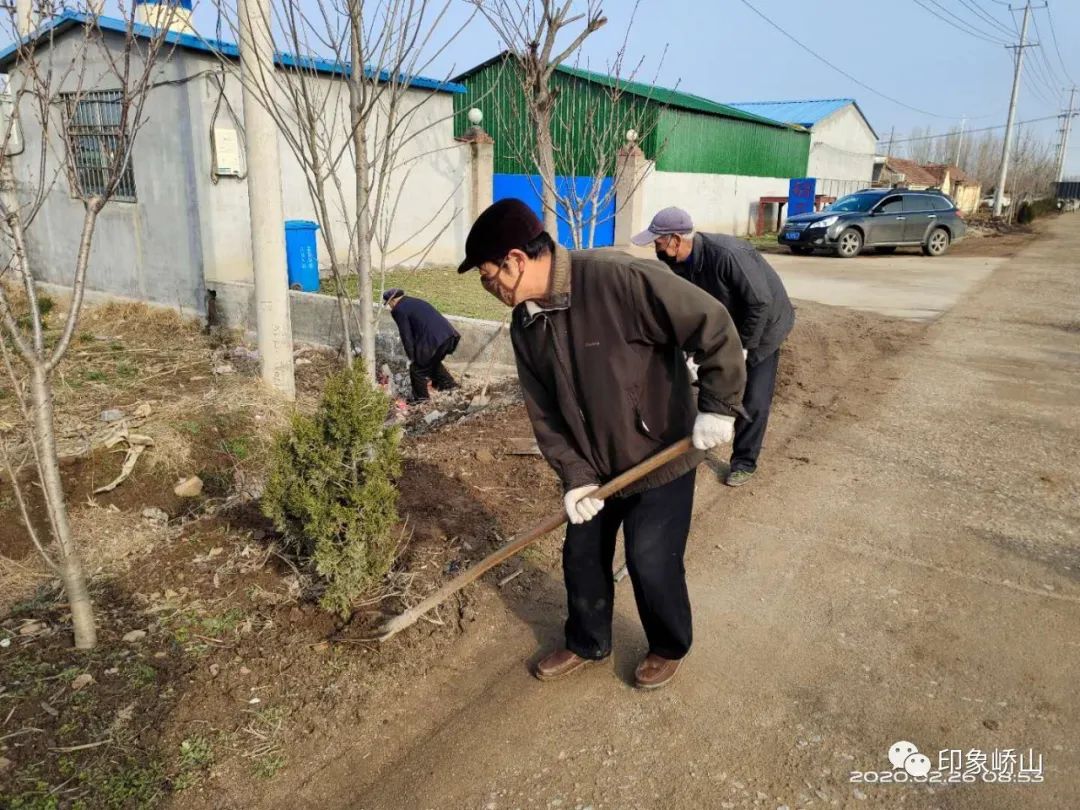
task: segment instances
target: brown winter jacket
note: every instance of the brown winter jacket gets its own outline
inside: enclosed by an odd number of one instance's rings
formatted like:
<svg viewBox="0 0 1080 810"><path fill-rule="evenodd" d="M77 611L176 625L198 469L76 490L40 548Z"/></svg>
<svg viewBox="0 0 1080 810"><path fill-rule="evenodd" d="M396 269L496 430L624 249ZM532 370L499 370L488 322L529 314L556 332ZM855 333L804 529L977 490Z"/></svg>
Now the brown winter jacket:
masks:
<svg viewBox="0 0 1080 810"><path fill-rule="evenodd" d="M545 300L534 302L543 310L531 313L525 303L513 311L511 336L526 404L540 450L561 479L565 490L607 481L692 432L697 410L733 416L740 413L746 374L739 336L726 310L714 298L656 262L609 249L569 252L558 246L554 258L552 291ZM623 491L625 496L656 487L683 475L702 461L704 453L693 451ZM691 353L698 366L699 388L696 406L683 352Z"/></svg>

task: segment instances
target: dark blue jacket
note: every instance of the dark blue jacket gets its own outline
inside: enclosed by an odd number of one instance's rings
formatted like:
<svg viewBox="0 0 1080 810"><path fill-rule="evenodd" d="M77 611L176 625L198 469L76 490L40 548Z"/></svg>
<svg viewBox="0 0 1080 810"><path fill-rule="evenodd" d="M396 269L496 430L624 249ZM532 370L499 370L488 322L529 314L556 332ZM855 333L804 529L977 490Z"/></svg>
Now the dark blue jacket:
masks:
<svg viewBox="0 0 1080 810"><path fill-rule="evenodd" d="M756 365L776 351L793 328L795 313L780 277L759 252L748 241L725 235L697 233L688 265L680 263L673 268L677 274L705 290L726 307L738 331L744 347L748 351L747 361L749 366Z"/></svg>
<svg viewBox="0 0 1080 810"><path fill-rule="evenodd" d="M430 304L422 299L406 296L401 299L392 310L392 316L398 328L404 350L409 360L421 366L429 365L444 345L452 340L451 348L443 354L450 354L455 350L460 336L447 320Z"/></svg>

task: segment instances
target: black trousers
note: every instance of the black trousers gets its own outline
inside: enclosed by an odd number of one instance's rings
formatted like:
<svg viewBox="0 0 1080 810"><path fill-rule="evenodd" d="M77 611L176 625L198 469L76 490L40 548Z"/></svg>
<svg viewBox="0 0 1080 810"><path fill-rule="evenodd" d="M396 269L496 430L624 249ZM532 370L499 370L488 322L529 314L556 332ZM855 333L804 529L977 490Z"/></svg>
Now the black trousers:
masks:
<svg viewBox="0 0 1080 810"><path fill-rule="evenodd" d="M695 470L667 484L629 497L608 499L599 515L589 522L568 527L563 550L563 566L568 599L568 617L565 628L567 648L584 658L601 659L611 652L614 581L612 567L618 528L623 527L628 569L639 614L651 652L669 659L680 659L689 651L692 640L692 619L683 560L691 519L694 494Z"/></svg>
<svg viewBox="0 0 1080 810"><path fill-rule="evenodd" d="M432 380L436 389L441 391L456 388L457 384L442 362L456 347L458 339L452 338L439 347L429 361L424 364L410 363L409 372L414 399L419 400L428 399L428 379Z"/></svg>
<svg viewBox="0 0 1080 810"><path fill-rule="evenodd" d="M760 362L747 368L747 379L743 402L743 406L750 416L750 421L737 416L735 426L732 453L730 464L732 470L754 471L763 443L774 393L779 361L779 349Z"/></svg>

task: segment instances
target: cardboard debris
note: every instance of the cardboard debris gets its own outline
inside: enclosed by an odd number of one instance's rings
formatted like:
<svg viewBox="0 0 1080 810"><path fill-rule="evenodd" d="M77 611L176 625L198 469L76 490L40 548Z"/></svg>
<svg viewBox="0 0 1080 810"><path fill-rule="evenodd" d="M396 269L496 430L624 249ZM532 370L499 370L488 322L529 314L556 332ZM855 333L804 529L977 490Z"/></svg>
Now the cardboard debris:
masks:
<svg viewBox="0 0 1080 810"><path fill-rule="evenodd" d="M120 474L111 482L94 490L94 494L104 493L112 490L129 477L139 457L146 448L154 445L154 440L144 434L130 434L125 421L114 427L103 443L106 448L110 449L122 442L126 442L128 446L127 454Z"/></svg>
<svg viewBox="0 0 1080 810"><path fill-rule="evenodd" d="M524 438L512 438L507 440L509 447L508 452L512 455L532 455L539 456L541 453L534 439Z"/></svg>
<svg viewBox="0 0 1080 810"><path fill-rule="evenodd" d="M145 444L129 444L122 470L114 480L107 484L94 490L94 494L99 494L113 490L121 483L129 477L139 457L146 448Z"/></svg>

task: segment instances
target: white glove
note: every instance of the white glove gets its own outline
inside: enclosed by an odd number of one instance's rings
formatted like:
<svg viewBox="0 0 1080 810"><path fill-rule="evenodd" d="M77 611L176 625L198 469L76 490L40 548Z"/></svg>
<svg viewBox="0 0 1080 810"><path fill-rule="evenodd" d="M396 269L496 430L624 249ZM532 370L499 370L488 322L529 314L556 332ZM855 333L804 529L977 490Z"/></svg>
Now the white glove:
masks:
<svg viewBox="0 0 1080 810"><path fill-rule="evenodd" d="M691 383L697 382L698 378L697 371L699 367L694 361L692 357L688 355L686 358L686 364L689 371Z"/></svg>
<svg viewBox="0 0 1080 810"><path fill-rule="evenodd" d="M694 447L700 450L708 450L725 443L730 443L733 439L735 418L701 411L697 416L693 427L692 440Z"/></svg>
<svg viewBox="0 0 1080 810"><path fill-rule="evenodd" d="M566 512L571 523L577 525L587 522L596 516L604 508L604 500L588 497L590 493L596 491L599 487L594 484L575 488L567 492L564 498Z"/></svg>

